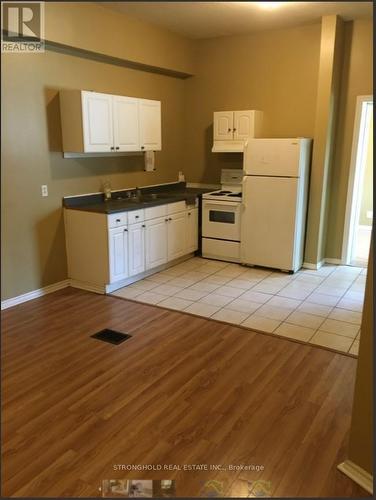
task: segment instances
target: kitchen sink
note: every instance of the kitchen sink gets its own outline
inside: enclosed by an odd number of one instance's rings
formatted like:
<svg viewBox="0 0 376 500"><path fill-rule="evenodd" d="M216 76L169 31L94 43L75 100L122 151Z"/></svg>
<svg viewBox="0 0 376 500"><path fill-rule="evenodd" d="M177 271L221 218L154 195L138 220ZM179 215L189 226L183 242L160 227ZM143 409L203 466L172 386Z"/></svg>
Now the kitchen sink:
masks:
<svg viewBox="0 0 376 500"><path fill-rule="evenodd" d="M119 197L114 200L119 201L124 201L134 203L139 203L148 202L160 199L164 199L173 197L174 195L169 194L165 193L147 193L136 196L127 198L128 197Z"/></svg>

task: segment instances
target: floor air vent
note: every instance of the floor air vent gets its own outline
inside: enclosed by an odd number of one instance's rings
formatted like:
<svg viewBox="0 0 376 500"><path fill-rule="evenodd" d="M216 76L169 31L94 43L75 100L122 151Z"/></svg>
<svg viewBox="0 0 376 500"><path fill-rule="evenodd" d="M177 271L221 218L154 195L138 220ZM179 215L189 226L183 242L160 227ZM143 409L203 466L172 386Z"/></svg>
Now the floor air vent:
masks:
<svg viewBox="0 0 376 500"><path fill-rule="evenodd" d="M93 338L106 342L117 345L131 338L131 335L122 333L109 329L105 329L98 332L91 336Z"/></svg>

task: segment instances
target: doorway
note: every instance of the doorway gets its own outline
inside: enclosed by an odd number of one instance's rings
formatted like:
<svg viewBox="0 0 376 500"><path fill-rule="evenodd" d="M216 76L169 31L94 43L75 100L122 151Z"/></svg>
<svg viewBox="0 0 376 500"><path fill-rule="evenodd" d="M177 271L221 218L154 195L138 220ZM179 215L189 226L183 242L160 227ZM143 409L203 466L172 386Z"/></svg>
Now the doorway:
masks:
<svg viewBox="0 0 376 500"><path fill-rule="evenodd" d="M343 263L347 265L367 267L373 219L373 96L358 96L357 100L349 178L343 246L342 259Z"/></svg>

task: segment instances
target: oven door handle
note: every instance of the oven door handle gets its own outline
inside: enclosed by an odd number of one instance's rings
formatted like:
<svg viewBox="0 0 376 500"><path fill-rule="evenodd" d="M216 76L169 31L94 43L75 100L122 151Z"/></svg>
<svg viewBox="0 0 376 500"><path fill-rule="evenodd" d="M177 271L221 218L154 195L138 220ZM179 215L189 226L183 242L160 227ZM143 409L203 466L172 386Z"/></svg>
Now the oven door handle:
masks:
<svg viewBox="0 0 376 500"><path fill-rule="evenodd" d="M211 206L217 207L215 208L221 207L224 209L226 209L228 207L239 207L240 205L240 203L232 202L227 202L214 201L204 200L204 207Z"/></svg>

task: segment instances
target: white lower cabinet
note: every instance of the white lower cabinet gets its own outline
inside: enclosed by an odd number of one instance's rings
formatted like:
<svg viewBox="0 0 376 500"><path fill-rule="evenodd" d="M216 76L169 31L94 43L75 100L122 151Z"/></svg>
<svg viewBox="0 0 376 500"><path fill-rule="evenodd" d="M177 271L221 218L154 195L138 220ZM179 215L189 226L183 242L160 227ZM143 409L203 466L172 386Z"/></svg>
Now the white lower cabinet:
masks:
<svg viewBox="0 0 376 500"><path fill-rule="evenodd" d="M120 280L128 278L128 231L126 227L120 227L109 230L109 249L110 271L110 284Z"/></svg>
<svg viewBox="0 0 376 500"><path fill-rule="evenodd" d="M127 283L141 279L155 269L179 258L194 252L198 247L198 209L193 206L187 208L185 202L174 202L169 204L107 215L71 209L64 209L67 249L68 271L72 286L102 293L115 290Z"/></svg>
<svg viewBox="0 0 376 500"><path fill-rule="evenodd" d="M182 256L186 253L186 215L184 211L180 213L174 214L168 217L168 237L167 235L168 249L167 255L169 261L173 260Z"/></svg>
<svg viewBox="0 0 376 500"><path fill-rule="evenodd" d="M168 218L166 217L160 217L162 218L153 219L145 222L146 229L145 236L145 252L146 270L154 268L167 262L167 252L168 244L167 246Z"/></svg>
<svg viewBox="0 0 376 500"><path fill-rule="evenodd" d="M185 253L190 253L196 251L198 248L198 209L196 208L185 211L186 225L186 246Z"/></svg>
<svg viewBox="0 0 376 500"><path fill-rule="evenodd" d="M139 274L145 271L145 223L138 223L136 224L132 224L128 226L128 253L129 273L129 277Z"/></svg>

